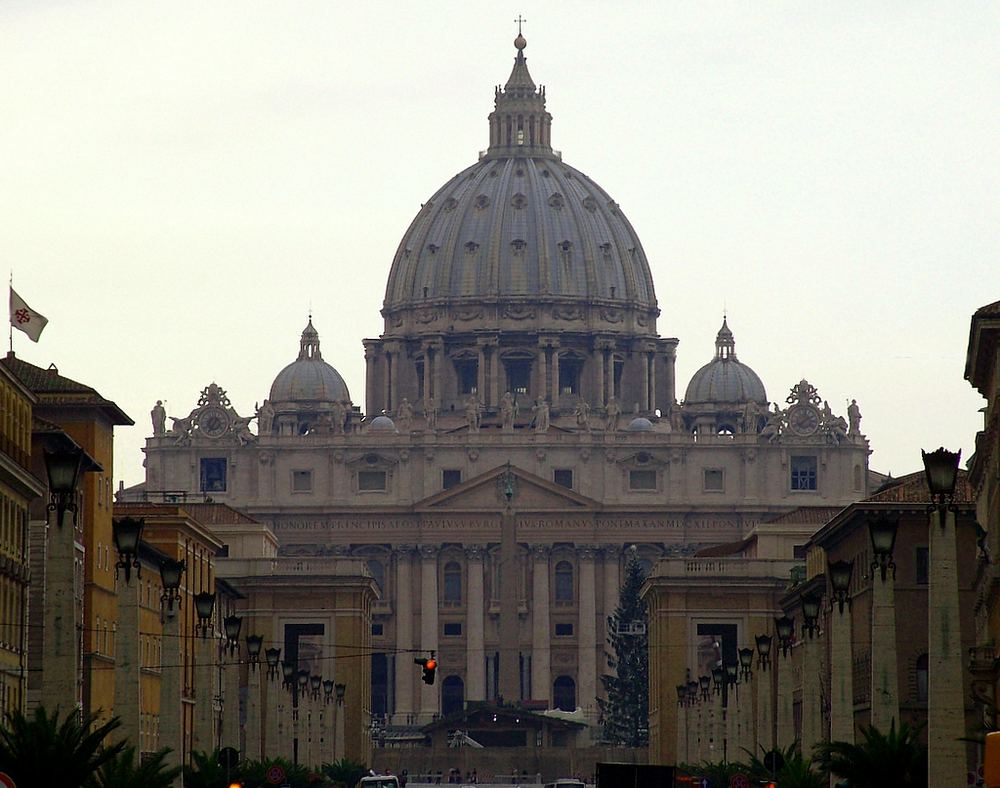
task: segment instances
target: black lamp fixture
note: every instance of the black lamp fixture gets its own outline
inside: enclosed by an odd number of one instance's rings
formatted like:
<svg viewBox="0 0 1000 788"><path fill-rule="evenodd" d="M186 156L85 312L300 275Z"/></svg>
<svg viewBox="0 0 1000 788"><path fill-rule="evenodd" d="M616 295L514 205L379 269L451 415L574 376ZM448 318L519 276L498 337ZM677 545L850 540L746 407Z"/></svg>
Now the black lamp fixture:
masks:
<svg viewBox="0 0 1000 788"><path fill-rule="evenodd" d="M324 679L323 682L324 702L328 705L330 703L333 697L334 685L334 681L331 679Z"/></svg>
<svg viewBox="0 0 1000 788"><path fill-rule="evenodd" d="M115 518L112 523L113 539L118 555L118 560L115 566L116 578L119 570L123 568L126 586L130 581L132 567L136 568L136 576L141 578L141 569L138 557L138 549L144 527L144 520L140 518L123 517L125 518Z"/></svg>
<svg viewBox="0 0 1000 788"><path fill-rule="evenodd" d="M243 618L234 614L226 616L223 620L223 626L226 639L226 645L228 648L231 656L238 651L239 643L239 637Z"/></svg>
<svg viewBox="0 0 1000 788"><path fill-rule="evenodd" d="M57 524L61 527L64 514L68 511L74 513L74 523L77 510L76 499L77 486L85 455L83 449L77 446L44 451L44 460L47 472L50 501L47 506L47 511L57 511Z"/></svg>
<svg viewBox="0 0 1000 788"><path fill-rule="evenodd" d="M310 674L308 670L302 669L297 672L297 689L300 697L304 697L308 689Z"/></svg>
<svg viewBox="0 0 1000 788"><path fill-rule="evenodd" d="M750 681L752 674L752 667L754 655L754 649L747 647L738 650L738 657L741 670L740 675L744 681Z"/></svg>
<svg viewBox="0 0 1000 788"><path fill-rule="evenodd" d="M755 636L755 643L758 656L758 666L762 671L766 671L770 663L770 654L773 640L772 636L765 634L760 634Z"/></svg>
<svg viewBox="0 0 1000 788"><path fill-rule="evenodd" d="M701 700L706 703L709 697L711 678L707 675L700 675L698 681L700 686L701 696Z"/></svg>
<svg viewBox="0 0 1000 788"><path fill-rule="evenodd" d="M200 631L202 639L206 638L211 627L211 622L216 598L216 594L211 592L203 591L194 595L194 600L198 622L196 626L196 631Z"/></svg>
<svg viewBox="0 0 1000 788"><path fill-rule="evenodd" d="M794 618L785 615L774 619L775 623L775 629L778 639L780 648L784 657L787 657L792 644L792 640L794 636Z"/></svg>
<svg viewBox="0 0 1000 788"><path fill-rule="evenodd" d="M725 682L725 670L720 666L715 666L711 671L715 694L721 694L723 685Z"/></svg>
<svg viewBox="0 0 1000 788"><path fill-rule="evenodd" d="M281 663L283 683L290 691L293 689L295 681L295 665L287 660Z"/></svg>
<svg viewBox="0 0 1000 788"><path fill-rule="evenodd" d="M247 636L246 639L248 658L251 669L256 670L256 667L259 662L261 652L263 644L263 637L259 635L253 634Z"/></svg>
<svg viewBox="0 0 1000 788"><path fill-rule="evenodd" d="M899 519L882 514L868 518L868 525L873 551L872 572L878 567L883 583L887 578L888 570L892 570L895 579L896 566L893 560L893 551L898 531Z"/></svg>
<svg viewBox="0 0 1000 788"><path fill-rule="evenodd" d="M687 682L686 691L689 705L694 706L698 700L698 696L699 682L692 680Z"/></svg>
<svg viewBox="0 0 1000 788"><path fill-rule="evenodd" d="M734 687L738 682L739 667L738 663L726 663L724 667L726 675L726 683Z"/></svg>
<svg viewBox="0 0 1000 788"><path fill-rule="evenodd" d="M185 562L181 560L167 559L162 560L160 564L160 571L162 587L161 602L165 603L167 611L172 611L174 603L180 601L180 594L179 589L183 573L185 569Z"/></svg>
<svg viewBox="0 0 1000 788"><path fill-rule="evenodd" d="M265 657L268 670L268 679L272 680L278 676L281 649L272 647L265 650Z"/></svg>
<svg viewBox="0 0 1000 788"><path fill-rule="evenodd" d="M804 622L803 627L803 634L808 633L810 638L814 637L818 631L818 621L822 599L818 594L814 593L802 594L801 601Z"/></svg>
<svg viewBox="0 0 1000 788"><path fill-rule="evenodd" d="M845 603L850 609L851 604L850 587L853 571L853 560L840 560L828 563L828 569L832 590L832 598L830 604L831 612L835 602L838 607L839 613L843 615Z"/></svg>
<svg viewBox="0 0 1000 788"><path fill-rule="evenodd" d="M687 686L685 681L680 684L676 685L676 689L678 705L680 707L685 707L687 700Z"/></svg>
<svg viewBox="0 0 1000 788"><path fill-rule="evenodd" d="M310 687L313 700L317 700L319 699L322 682L322 677L319 675L312 675L310 678Z"/></svg>
<svg viewBox="0 0 1000 788"><path fill-rule="evenodd" d="M948 506L954 495L961 452L950 452L942 447L932 452L922 451L922 455L928 487L934 507L940 510Z"/></svg>

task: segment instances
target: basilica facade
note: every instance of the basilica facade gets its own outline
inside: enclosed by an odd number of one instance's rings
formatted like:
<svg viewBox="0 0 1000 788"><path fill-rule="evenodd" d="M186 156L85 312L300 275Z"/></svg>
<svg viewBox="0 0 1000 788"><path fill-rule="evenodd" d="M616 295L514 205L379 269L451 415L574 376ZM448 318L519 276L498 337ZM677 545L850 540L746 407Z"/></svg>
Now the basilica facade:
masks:
<svg viewBox="0 0 1000 788"><path fill-rule="evenodd" d="M735 336L724 319L714 348L694 348L709 359L679 393L673 365L679 340L657 334L659 314L650 268L637 234L612 196L553 151L545 90L533 83L519 34L513 69L505 85L496 88L487 151L431 195L406 230L388 272L382 336L365 340L366 390L357 400L321 351L320 334L310 321L256 414L238 414L220 384L206 385L191 412L173 417L171 428L158 405L146 449L146 481L124 497L182 499L208 497L236 508L272 529L281 555L315 560L362 557L382 592L372 612L371 714L398 728L425 724L472 701L532 702L535 707L575 710L596 724L609 616L616 608L624 564L633 555L646 569L662 557L683 557L751 539L760 557L793 560L819 524L815 513L843 507L868 493L868 449L855 403L845 417L834 414L809 381L783 381L777 395L737 356ZM438 683L423 685L412 658L433 652L439 660ZM280 626L301 627L309 613L288 609Z"/></svg>

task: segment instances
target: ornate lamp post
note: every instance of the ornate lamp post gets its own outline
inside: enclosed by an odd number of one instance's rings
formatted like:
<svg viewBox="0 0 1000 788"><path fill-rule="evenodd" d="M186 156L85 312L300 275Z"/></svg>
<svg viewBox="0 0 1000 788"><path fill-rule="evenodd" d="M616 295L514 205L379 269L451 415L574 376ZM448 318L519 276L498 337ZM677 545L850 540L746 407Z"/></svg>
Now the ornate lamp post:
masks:
<svg viewBox="0 0 1000 788"><path fill-rule="evenodd" d="M294 698L296 723L293 748L294 762L309 766L310 762L308 731L309 716L308 703L308 691L310 676L309 670L302 669L297 672L296 679L296 689Z"/></svg>
<svg viewBox="0 0 1000 788"><path fill-rule="evenodd" d="M792 659L790 652L795 631L795 623L792 617L785 615L775 618L775 631L782 659L777 664L776 746L780 748L788 747L795 742L793 694L794 690L794 677Z"/></svg>
<svg viewBox="0 0 1000 788"><path fill-rule="evenodd" d="M749 647L738 649L738 655L740 670L740 677L744 683L749 681L752 676L752 667L754 655L754 650Z"/></svg>
<svg viewBox="0 0 1000 788"><path fill-rule="evenodd" d="M845 615L845 603L849 611L851 606L850 588L853 571L853 561L839 560L828 563L827 572L831 587L831 598L829 608L831 615L830 650L831 699L831 719L830 738L835 741L854 742L854 709L853 686L852 630L850 614Z"/></svg>
<svg viewBox="0 0 1000 788"><path fill-rule="evenodd" d="M79 477L82 470L85 454L81 447L71 447L44 451L44 460L47 474L50 499L47 510L57 512L57 526L63 527L65 513L71 513L75 516L77 511L76 494Z"/></svg>
<svg viewBox="0 0 1000 788"><path fill-rule="evenodd" d="M952 502L956 485L960 452L950 452L942 447L932 452L922 452L926 478L932 502L930 507L928 609L928 668L931 679L928 684L928 785L944 785L966 771L965 745L959 740L964 734L964 697L962 667L955 510Z"/></svg>
<svg viewBox="0 0 1000 788"><path fill-rule="evenodd" d="M141 569L138 557L138 550L145 523L143 519L126 517L113 520L113 539L118 555L118 559L115 566L116 577L119 569L124 570L125 582L126 586L130 583L131 569L135 567L137 577L141 577Z"/></svg>
<svg viewBox="0 0 1000 788"><path fill-rule="evenodd" d="M163 624L161 655L162 664L160 686L160 746L170 749L164 760L169 767L181 766L186 760L185 743L182 721L182 669L180 619L175 608L180 606L180 588L185 562L172 559L164 559L159 566L163 590L161 596L161 620ZM178 777L173 785L180 786L182 778Z"/></svg>
<svg viewBox="0 0 1000 788"><path fill-rule="evenodd" d="M248 657L248 663L252 671L256 671L257 666L259 663L263 642L263 637L259 635L254 634L246 636L246 642Z"/></svg>
<svg viewBox="0 0 1000 788"><path fill-rule="evenodd" d="M803 643L801 656L802 694L802 731L801 742L802 752L812 752L813 748L822 738L822 724L821 691L819 680L823 660L818 639L819 631L818 621L823 598L819 594L812 592L801 596L800 600L804 622L802 630L803 634Z"/></svg>
<svg viewBox="0 0 1000 788"><path fill-rule="evenodd" d="M223 630L225 638L224 648L229 651L229 661L224 664L223 673L223 709L222 742L224 747L230 747L240 750L240 662L238 658L239 646L239 639L243 618L233 613L223 618Z"/></svg>
<svg viewBox="0 0 1000 788"><path fill-rule="evenodd" d="M268 670L268 679L272 680L278 676L281 651L281 648L271 648L265 649L265 657Z"/></svg>
<svg viewBox="0 0 1000 788"><path fill-rule="evenodd" d="M755 685L757 696L757 715L755 727L757 739L756 743L766 750L774 749L773 716L773 674L769 671L770 663L770 656L773 637L767 634L757 634L755 640L758 669L760 674Z"/></svg>
<svg viewBox="0 0 1000 788"><path fill-rule="evenodd" d="M209 639L207 634L214 629L212 621L216 598L216 593L203 591L194 595L195 612L197 616L196 633L200 633L200 644L197 648L195 671L194 749L209 752L215 750L215 700L214 681L216 649L215 639Z"/></svg>
<svg viewBox="0 0 1000 788"><path fill-rule="evenodd" d="M140 733L140 691L139 626L139 588L130 586L131 570L136 567L136 576L140 576L140 564L137 557L145 520L127 517L114 519L112 523L113 537L118 556L115 566L119 625L116 641L114 698L115 712L121 723L121 733L123 738L137 743ZM119 583L119 569L124 569L124 583Z"/></svg>
<svg viewBox="0 0 1000 788"><path fill-rule="evenodd" d="M231 656L237 654L239 647L239 637L243 621L242 617L233 614L225 617L223 621L223 627L226 640L226 644Z"/></svg>
<svg viewBox="0 0 1000 788"><path fill-rule="evenodd" d="M262 684L260 672L257 670L263 645L263 636L256 634L246 635L246 643L248 659L246 715L244 731L245 737L245 759L253 761L261 761L263 732L261 722Z"/></svg>
<svg viewBox="0 0 1000 788"><path fill-rule="evenodd" d="M873 574L872 631L872 698L871 725L881 731L887 731L899 716L898 693L898 676L895 609L894 604L894 583L896 566L893 559L893 552L899 525L898 519L884 514L879 514L868 518L868 525L873 553L871 568ZM875 570L879 571L880 579L875 576ZM887 577L891 569L892 581Z"/></svg>
<svg viewBox="0 0 1000 788"><path fill-rule="evenodd" d="M205 639L212 628L212 618L216 597L215 593L203 591L194 595L194 600L198 621L196 625L196 632L200 632L201 637Z"/></svg>

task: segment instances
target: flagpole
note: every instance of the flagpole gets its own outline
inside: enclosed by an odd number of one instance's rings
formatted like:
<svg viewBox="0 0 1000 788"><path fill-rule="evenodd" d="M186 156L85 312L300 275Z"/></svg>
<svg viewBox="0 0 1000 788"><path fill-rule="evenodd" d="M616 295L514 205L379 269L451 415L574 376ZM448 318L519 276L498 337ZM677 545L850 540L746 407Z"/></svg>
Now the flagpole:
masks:
<svg viewBox="0 0 1000 788"><path fill-rule="evenodd" d="M12 356L13 354L13 323L10 319L8 321L9 325L9 351ZM9 285L9 289L8 302L10 302L10 291L12 291L12 279L13 281L12 268L10 271Z"/></svg>

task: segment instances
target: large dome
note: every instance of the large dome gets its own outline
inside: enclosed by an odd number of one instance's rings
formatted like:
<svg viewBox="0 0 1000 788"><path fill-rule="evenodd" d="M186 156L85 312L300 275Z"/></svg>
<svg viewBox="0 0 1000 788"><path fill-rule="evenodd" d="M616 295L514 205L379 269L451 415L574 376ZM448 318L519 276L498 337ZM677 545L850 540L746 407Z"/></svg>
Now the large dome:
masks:
<svg viewBox="0 0 1000 788"><path fill-rule="evenodd" d="M280 409L281 404L296 403L315 403L350 402L350 396L346 383L334 367L322 360L319 345L319 335L310 320L302 334L300 342L300 352L298 358L279 372L272 385L269 400Z"/></svg>
<svg viewBox="0 0 1000 788"><path fill-rule="evenodd" d="M767 398L764 385L754 370L736 359L734 337L725 320L717 336L715 358L696 372L688 384L684 402L685 406L709 404L742 404L751 401L767 406Z"/></svg>
<svg viewBox="0 0 1000 788"><path fill-rule="evenodd" d="M390 328L402 326L405 313L420 309L427 313L444 306L476 313L485 324L503 320L494 310L514 304L555 304L555 320L561 312L596 325L602 312L617 315L611 322L648 326L658 313L650 270L639 238L613 198L582 172L564 163L550 143L551 116L545 109L545 88L536 88L527 70L523 38L518 38L514 68L504 88L496 90L496 108L490 116L490 147L477 162L449 180L423 205L401 240L389 274L383 312ZM416 324L431 322L417 315Z"/></svg>

